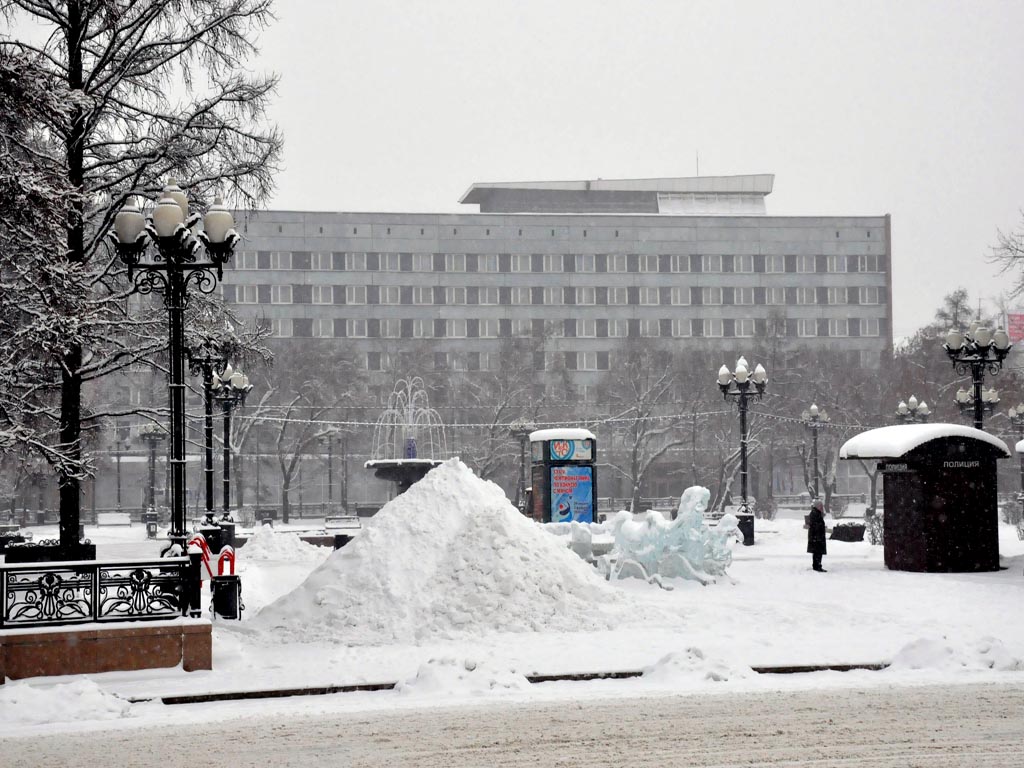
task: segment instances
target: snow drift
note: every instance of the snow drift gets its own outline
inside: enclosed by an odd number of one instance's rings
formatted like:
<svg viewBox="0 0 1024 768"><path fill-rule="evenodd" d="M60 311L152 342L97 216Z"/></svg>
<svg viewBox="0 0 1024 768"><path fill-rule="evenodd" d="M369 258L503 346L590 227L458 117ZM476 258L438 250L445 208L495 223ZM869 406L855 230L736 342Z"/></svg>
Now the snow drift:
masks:
<svg viewBox="0 0 1024 768"><path fill-rule="evenodd" d="M473 636L489 632L584 631L613 628L631 620L644 620L643 612L607 583L588 565L514 508L498 485L477 478L460 460L451 458L371 517L357 538L333 554L296 589L265 608L244 626L273 642L329 642L363 645Z"/></svg>
<svg viewBox="0 0 1024 768"><path fill-rule="evenodd" d="M323 548L303 541L297 533L285 531L277 532L272 526L266 525L254 531L254 533L238 551L240 560L260 561L313 562L324 558Z"/></svg>

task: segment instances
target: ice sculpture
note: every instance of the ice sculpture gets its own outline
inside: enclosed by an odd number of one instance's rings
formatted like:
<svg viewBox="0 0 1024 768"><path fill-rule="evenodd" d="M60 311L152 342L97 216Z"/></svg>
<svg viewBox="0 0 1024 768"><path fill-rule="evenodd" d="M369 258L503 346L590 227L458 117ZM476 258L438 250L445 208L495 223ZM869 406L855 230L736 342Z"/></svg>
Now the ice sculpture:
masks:
<svg viewBox="0 0 1024 768"><path fill-rule="evenodd" d="M654 510L635 516L627 511L621 511L607 523L607 528L614 536L614 549L607 557L605 564L609 578L637 577L660 583L662 578L684 578L698 581L705 585L715 582L716 577L724 575L733 558L728 542L738 534L737 519L732 515L724 515L713 529L702 520L710 499L709 489L693 485L682 494L676 519L668 520L659 512Z"/></svg>

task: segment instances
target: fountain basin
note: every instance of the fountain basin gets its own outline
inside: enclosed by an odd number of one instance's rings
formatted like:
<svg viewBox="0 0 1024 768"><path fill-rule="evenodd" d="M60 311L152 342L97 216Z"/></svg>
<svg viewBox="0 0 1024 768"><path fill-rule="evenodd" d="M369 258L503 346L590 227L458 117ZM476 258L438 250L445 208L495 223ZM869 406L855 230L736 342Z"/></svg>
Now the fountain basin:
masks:
<svg viewBox="0 0 1024 768"><path fill-rule="evenodd" d="M374 471L375 477L396 483L397 488L397 494L401 494L413 484L421 479L432 469L441 464L442 460L421 458L408 458L404 459L383 459L367 461L363 466Z"/></svg>

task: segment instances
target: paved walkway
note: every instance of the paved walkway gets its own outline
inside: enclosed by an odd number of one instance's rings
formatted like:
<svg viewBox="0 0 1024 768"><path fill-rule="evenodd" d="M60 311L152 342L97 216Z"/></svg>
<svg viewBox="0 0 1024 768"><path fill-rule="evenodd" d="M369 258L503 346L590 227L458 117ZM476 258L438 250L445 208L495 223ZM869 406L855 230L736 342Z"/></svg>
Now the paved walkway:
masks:
<svg viewBox="0 0 1024 768"><path fill-rule="evenodd" d="M1024 766L1024 684L884 688L586 701L586 683L580 685L580 700L572 702L349 713L271 714L273 705L242 720L50 735L0 741L3 764L23 768L59 765L114 765L123 767L195 768L197 753L201 764L246 768L258 766L388 766L392 768L543 766L707 766L894 767L963 768Z"/></svg>

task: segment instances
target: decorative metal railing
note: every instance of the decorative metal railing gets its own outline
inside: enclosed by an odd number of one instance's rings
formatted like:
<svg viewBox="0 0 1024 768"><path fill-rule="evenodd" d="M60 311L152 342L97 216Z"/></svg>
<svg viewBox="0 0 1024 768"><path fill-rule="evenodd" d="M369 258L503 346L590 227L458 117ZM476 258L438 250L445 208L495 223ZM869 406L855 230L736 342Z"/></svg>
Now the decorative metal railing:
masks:
<svg viewBox="0 0 1024 768"><path fill-rule="evenodd" d="M169 619L184 615L188 607L187 584L191 567L189 557L150 560L48 562L0 565L0 628L42 627L84 623Z"/></svg>

